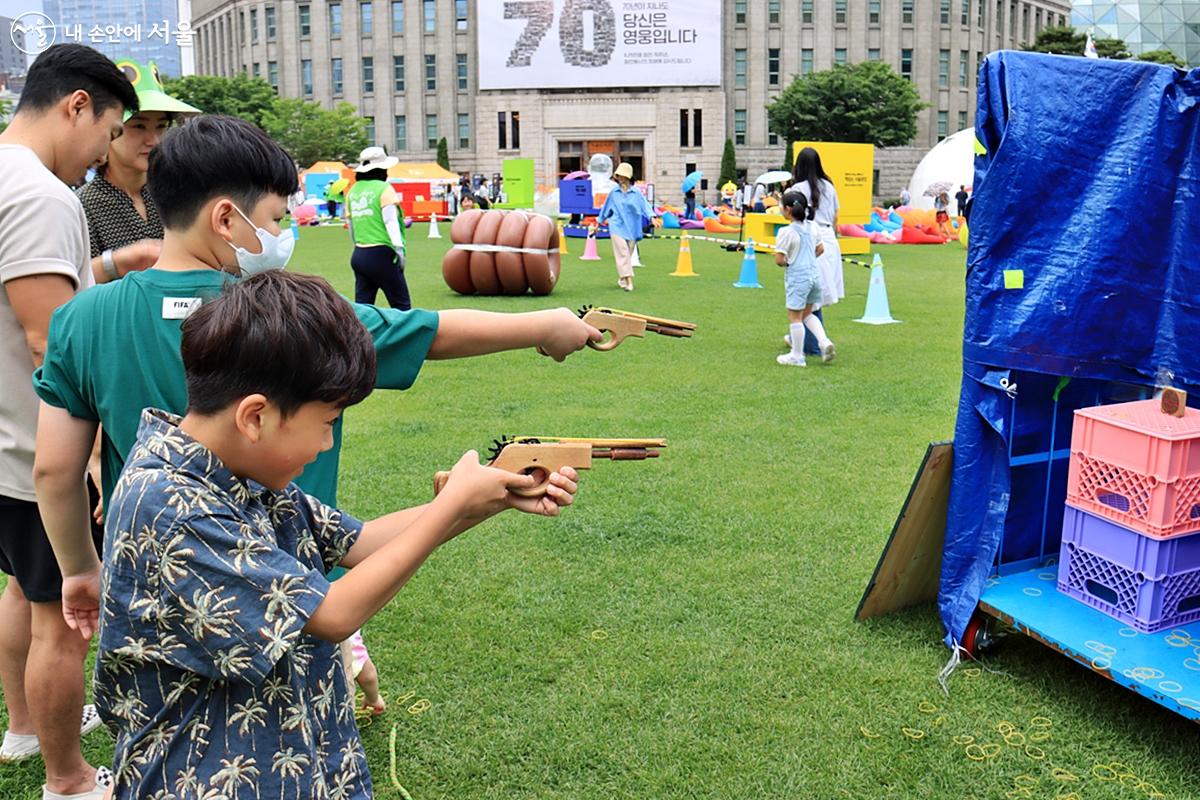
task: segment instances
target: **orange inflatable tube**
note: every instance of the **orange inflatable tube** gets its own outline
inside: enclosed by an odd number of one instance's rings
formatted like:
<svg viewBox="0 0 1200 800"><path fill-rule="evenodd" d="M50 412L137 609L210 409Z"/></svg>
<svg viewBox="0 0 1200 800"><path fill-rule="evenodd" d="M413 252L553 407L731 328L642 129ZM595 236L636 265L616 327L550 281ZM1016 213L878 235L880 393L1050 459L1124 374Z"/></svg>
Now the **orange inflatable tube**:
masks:
<svg viewBox="0 0 1200 800"><path fill-rule="evenodd" d="M738 228L731 227L721 224L717 219L710 217L705 217L703 223L705 232L714 233L738 233Z"/></svg>
<svg viewBox="0 0 1200 800"><path fill-rule="evenodd" d="M448 286L454 291L466 295L475 294L475 288L470 276L470 252L457 248L451 248L444 257L442 267L443 277ZM472 242L475 230L484 212L480 209L472 209L458 215L451 226L451 241L457 244L466 244Z"/></svg>
<svg viewBox="0 0 1200 800"><path fill-rule="evenodd" d="M519 252L496 252L495 257L495 269L504 294L511 295L518 295L526 293L528 289L523 261L524 254ZM495 243L502 246L516 248L522 248L529 219L528 215L520 211L514 211L505 216L499 227Z"/></svg>
<svg viewBox="0 0 1200 800"><path fill-rule="evenodd" d="M548 295L553 291L560 273L559 237L554 221L545 216L518 211L486 210L473 209L458 215L451 227L451 238L455 245L497 246L508 250L452 248L443 258L443 277L449 287L460 294L493 295L497 294L520 295L530 291L537 295Z"/></svg>
<svg viewBox="0 0 1200 800"><path fill-rule="evenodd" d="M544 254L527 252L523 254L524 267L526 280L534 295L542 296L548 295L553 291L560 273L559 234L551 218L539 215L532 215L526 228L523 248L551 251Z"/></svg>
<svg viewBox="0 0 1200 800"><path fill-rule="evenodd" d="M501 293L502 287L496 270L495 253L475 250L470 253L470 277L477 293L487 295L496 295ZM503 211L489 210L484 215L475 229L472 244L495 244L504 215Z"/></svg>

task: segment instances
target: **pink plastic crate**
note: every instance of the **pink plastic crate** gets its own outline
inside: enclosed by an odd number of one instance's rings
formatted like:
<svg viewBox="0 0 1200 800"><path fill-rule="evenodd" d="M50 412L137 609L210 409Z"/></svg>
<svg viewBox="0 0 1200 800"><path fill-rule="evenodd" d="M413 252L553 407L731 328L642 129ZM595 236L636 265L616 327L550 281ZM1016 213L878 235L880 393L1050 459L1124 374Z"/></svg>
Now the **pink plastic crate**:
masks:
<svg viewBox="0 0 1200 800"><path fill-rule="evenodd" d="M1170 541L1154 540L1083 511L1066 508L1058 580L1060 591L1143 632L1150 633L1200 620L1200 536L1178 537Z"/></svg>
<svg viewBox="0 0 1200 800"><path fill-rule="evenodd" d="M1162 414L1157 399L1076 410L1073 428L1066 503L1104 517L1155 538L1163 539L1200 531L1200 411L1188 407L1183 418Z"/></svg>

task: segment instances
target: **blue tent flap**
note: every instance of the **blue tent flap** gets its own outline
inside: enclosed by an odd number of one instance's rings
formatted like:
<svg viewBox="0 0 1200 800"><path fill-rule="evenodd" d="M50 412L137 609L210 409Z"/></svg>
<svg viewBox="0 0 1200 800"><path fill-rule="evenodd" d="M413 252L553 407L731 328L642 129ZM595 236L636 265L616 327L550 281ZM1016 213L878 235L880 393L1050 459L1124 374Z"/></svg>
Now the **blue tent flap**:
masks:
<svg viewBox="0 0 1200 800"><path fill-rule="evenodd" d="M948 645L959 639L995 564L1052 553L1059 536L1071 413L1077 407L1133 396L1125 384L1143 388L1165 380L1185 388L1200 384L1200 80L1200 69L1186 72L1154 64L1004 51L989 55L980 69L975 133L986 153L976 157L964 329L964 373L955 434L955 456L939 600Z"/></svg>

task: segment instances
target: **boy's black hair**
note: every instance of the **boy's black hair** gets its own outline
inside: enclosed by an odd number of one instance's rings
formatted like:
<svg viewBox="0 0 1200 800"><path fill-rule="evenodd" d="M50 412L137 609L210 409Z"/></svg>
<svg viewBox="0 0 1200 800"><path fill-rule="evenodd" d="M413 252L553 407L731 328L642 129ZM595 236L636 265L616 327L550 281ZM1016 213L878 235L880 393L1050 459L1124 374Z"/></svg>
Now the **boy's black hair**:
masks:
<svg viewBox="0 0 1200 800"><path fill-rule="evenodd" d="M803 192L798 189L790 189L781 196L780 204L787 207L793 219L801 221L814 219L816 207L809 203Z"/></svg>
<svg viewBox="0 0 1200 800"><path fill-rule="evenodd" d="M306 403L319 401L346 407L362 401L373 389L376 376L376 356L373 341L349 303L321 278L276 269L228 285L219 297L199 307L182 325L181 353L187 381L189 411L211 416L250 394L262 393L287 417Z"/></svg>
<svg viewBox="0 0 1200 800"><path fill-rule="evenodd" d="M388 182L388 177L387 169L382 168L377 168L362 173L358 173L356 177L356 181L379 181Z"/></svg>
<svg viewBox="0 0 1200 800"><path fill-rule="evenodd" d="M203 115L168 130L149 157L148 185L165 229L179 230L189 228L205 204L217 197L228 196L247 216L266 194L293 195L299 187L297 170L290 156L263 131L251 123L228 116Z"/></svg>
<svg viewBox="0 0 1200 800"><path fill-rule="evenodd" d="M111 108L120 106L126 110L136 112L139 107L137 94L133 86L122 72L111 60L96 50L81 44L61 43L52 46L40 54L29 68L17 108L17 113L46 111L64 97L78 90L86 91L90 96L94 113L97 118Z"/></svg>

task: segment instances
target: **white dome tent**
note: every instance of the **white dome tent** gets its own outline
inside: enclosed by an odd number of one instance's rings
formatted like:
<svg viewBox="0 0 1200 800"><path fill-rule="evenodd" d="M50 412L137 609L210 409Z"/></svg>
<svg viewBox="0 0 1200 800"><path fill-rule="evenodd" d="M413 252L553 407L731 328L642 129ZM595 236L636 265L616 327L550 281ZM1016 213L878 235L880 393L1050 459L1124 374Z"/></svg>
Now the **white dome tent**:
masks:
<svg viewBox="0 0 1200 800"><path fill-rule="evenodd" d="M911 196L911 206L918 209L933 209L933 197L924 195L925 189L936 182L947 182L953 186L948 193L951 213L955 210L954 196L960 186L971 187L973 182L974 144L975 136L973 127L955 133L937 144L921 159L908 184L908 190Z"/></svg>

